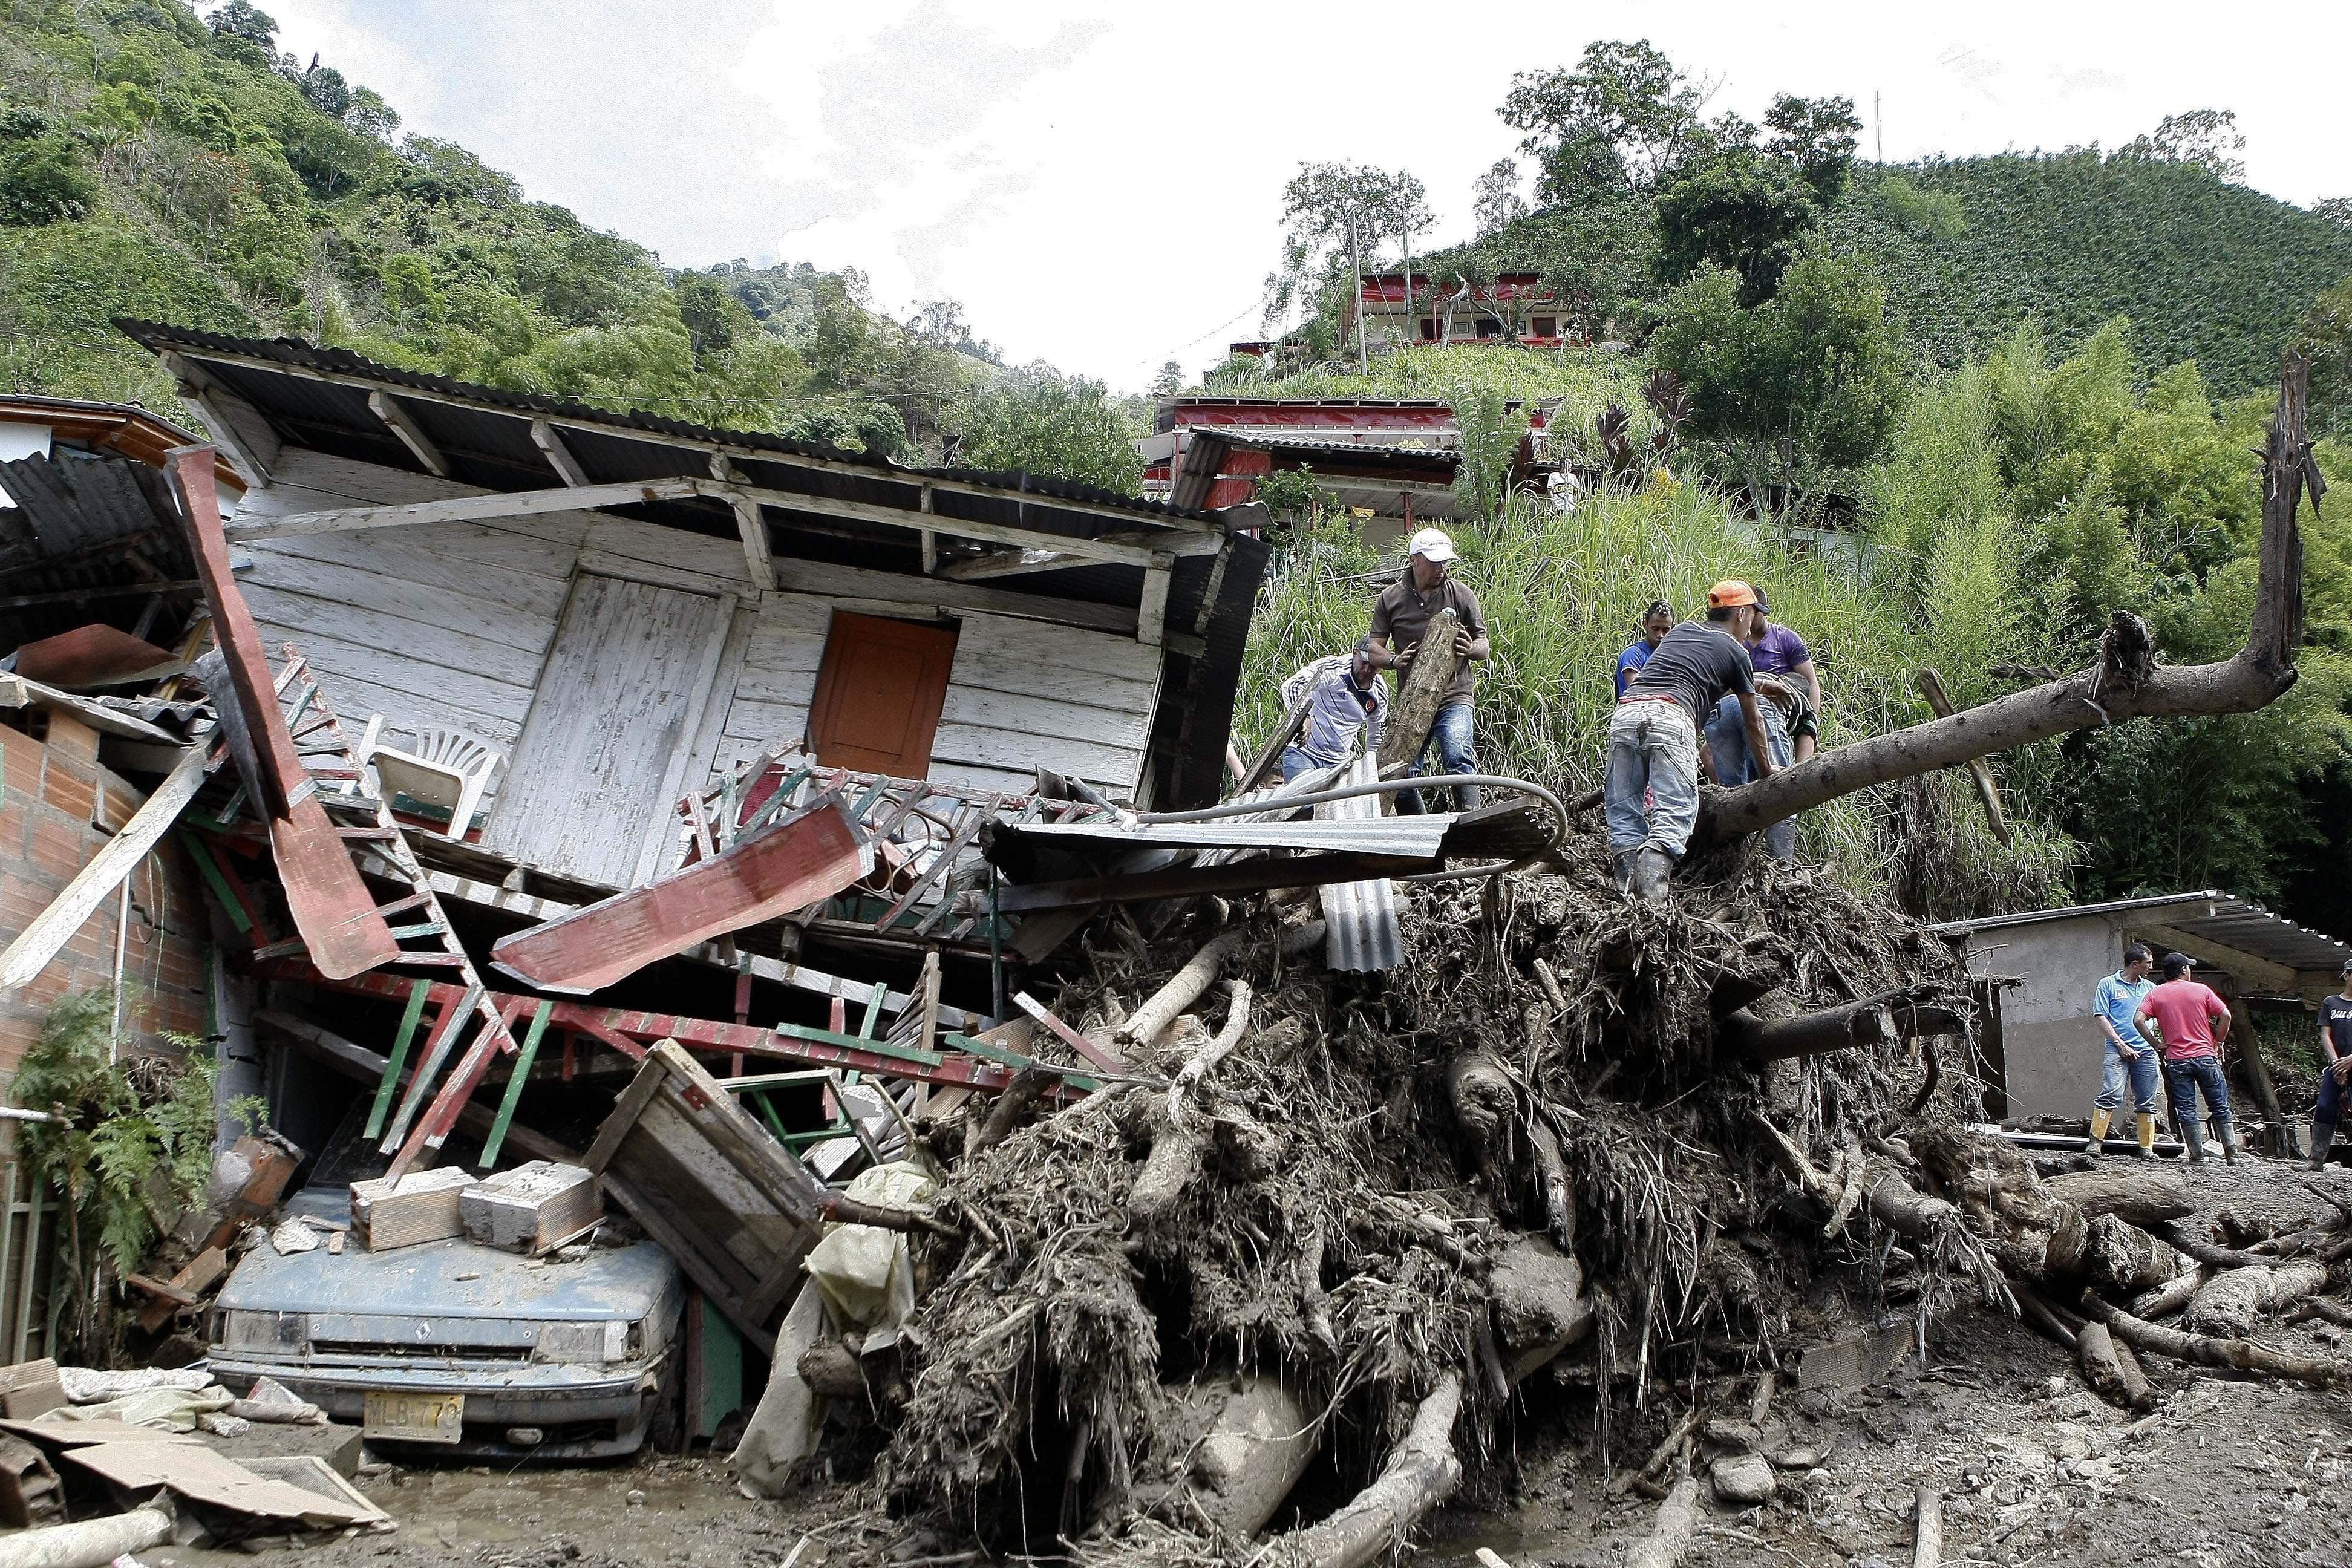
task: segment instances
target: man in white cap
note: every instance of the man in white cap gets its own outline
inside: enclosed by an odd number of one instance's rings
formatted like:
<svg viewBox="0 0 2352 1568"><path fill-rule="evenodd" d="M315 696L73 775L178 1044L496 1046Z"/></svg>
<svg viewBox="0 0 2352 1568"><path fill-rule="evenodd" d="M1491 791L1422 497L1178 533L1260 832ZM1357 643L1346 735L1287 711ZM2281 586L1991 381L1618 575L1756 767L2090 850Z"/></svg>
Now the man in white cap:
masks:
<svg viewBox="0 0 2352 1568"><path fill-rule="evenodd" d="M1450 607L1459 618L1454 650L1465 660L1443 697L1431 733L1411 772L1418 777L1433 748L1444 772L1460 775L1476 772L1472 720L1476 664L1488 658L1491 649L1481 606L1475 593L1450 574L1449 564L1456 558L1452 540L1442 529L1423 528L1412 536L1406 572L1380 595L1371 615L1368 647L1375 668L1400 668L1410 663L1419 649L1433 616ZM1469 811L1479 804L1476 785L1457 785L1454 790L1457 810ZM1405 790L1397 795L1397 811L1411 814L1423 810L1420 790Z"/></svg>

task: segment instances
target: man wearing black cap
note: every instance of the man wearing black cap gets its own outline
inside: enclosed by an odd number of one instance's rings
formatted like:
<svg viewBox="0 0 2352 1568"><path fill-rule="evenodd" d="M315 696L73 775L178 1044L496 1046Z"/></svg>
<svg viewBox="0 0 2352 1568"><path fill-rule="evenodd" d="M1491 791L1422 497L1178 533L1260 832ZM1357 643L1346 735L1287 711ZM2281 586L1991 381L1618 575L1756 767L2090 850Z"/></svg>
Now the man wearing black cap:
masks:
<svg viewBox="0 0 2352 1568"><path fill-rule="evenodd" d="M2325 1165L2343 1112L2347 1084L2352 1084L2352 960L2342 965L2343 989L2321 1001L2318 1012L2319 1041L2324 1060L2328 1064L2321 1072L2318 1083L2318 1100L2311 1131L2310 1169L2316 1171Z"/></svg>
<svg viewBox="0 0 2352 1568"><path fill-rule="evenodd" d="M2218 1056L2232 1018L2225 1000L2193 977L2193 962L2185 953L2171 952L2161 961L2165 982L2148 994L2137 1010L2135 1023L2143 1036L2161 1047L2167 1088L2175 1118L2190 1163L2202 1163L2205 1156L2196 1103L2197 1092L2202 1092L2227 1163L2237 1163L2229 1095Z"/></svg>

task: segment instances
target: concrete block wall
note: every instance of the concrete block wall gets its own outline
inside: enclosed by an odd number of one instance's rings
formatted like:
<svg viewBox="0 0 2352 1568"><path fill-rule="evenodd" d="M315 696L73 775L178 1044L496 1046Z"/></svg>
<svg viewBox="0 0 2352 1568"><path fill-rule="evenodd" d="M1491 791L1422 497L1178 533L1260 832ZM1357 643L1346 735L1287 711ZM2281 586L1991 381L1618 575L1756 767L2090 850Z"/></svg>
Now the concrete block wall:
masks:
<svg viewBox="0 0 2352 1568"><path fill-rule="evenodd" d="M23 931L144 801L143 794L99 763L97 733L70 715L27 710L0 715L0 947ZM130 879L130 912L123 957L121 1014L127 1048L176 1053L164 1033L205 1033L210 938L200 884L184 851L168 838L142 860ZM46 969L15 996L0 996L0 1093L37 1038L47 1009L60 995L113 982L121 900L119 889L94 910Z"/></svg>

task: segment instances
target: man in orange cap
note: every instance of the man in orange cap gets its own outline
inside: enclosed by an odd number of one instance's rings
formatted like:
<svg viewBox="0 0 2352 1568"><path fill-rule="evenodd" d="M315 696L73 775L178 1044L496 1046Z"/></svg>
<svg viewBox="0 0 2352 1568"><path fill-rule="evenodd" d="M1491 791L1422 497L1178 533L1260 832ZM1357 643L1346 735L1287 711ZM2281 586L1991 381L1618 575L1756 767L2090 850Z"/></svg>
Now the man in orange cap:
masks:
<svg viewBox="0 0 2352 1568"><path fill-rule="evenodd" d="M1757 698L1748 641L1759 615L1755 590L1746 582L1727 579L1709 589L1706 622L1683 622L1668 633L1624 690L1611 723L1604 798L1612 850L1612 875L1618 886L1653 902L1665 899L1672 869L1683 854L1696 821L1701 729L1726 696L1737 696L1757 777L1769 776L1775 769Z"/></svg>

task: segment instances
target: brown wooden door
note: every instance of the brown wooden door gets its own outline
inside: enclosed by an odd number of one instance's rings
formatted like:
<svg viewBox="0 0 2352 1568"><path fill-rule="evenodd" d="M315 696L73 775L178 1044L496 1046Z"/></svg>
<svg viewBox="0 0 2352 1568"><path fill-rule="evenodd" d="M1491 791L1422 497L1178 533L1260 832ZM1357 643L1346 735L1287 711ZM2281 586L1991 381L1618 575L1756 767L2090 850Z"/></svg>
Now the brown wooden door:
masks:
<svg viewBox="0 0 2352 1568"><path fill-rule="evenodd" d="M836 610L832 617L810 714L809 743L820 764L913 779L926 776L958 638L955 626L902 621Z"/></svg>

